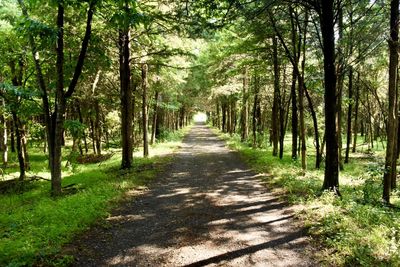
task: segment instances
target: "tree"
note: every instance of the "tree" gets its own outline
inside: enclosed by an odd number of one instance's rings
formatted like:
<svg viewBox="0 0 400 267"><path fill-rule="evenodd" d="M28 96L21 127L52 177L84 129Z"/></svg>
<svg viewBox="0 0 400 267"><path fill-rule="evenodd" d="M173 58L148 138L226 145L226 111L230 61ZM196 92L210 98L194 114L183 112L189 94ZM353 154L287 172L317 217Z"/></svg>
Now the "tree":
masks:
<svg viewBox="0 0 400 267"><path fill-rule="evenodd" d="M399 62L398 58L399 40L399 0L391 0L390 27L390 39L388 40L389 46L389 83L388 94L389 98L387 132L387 143L385 163L385 171L383 179L383 201L388 204L390 203L390 193L395 186L397 171L396 173L397 161L397 149L396 138L398 123L398 76L397 71Z"/></svg>
<svg viewBox="0 0 400 267"><path fill-rule="evenodd" d="M334 14L334 0L325 0L318 3L318 7L320 22L323 47L324 65L324 77L325 91L324 95L325 107L325 129L326 149L325 172L323 185L323 189L332 190L339 194L339 166L338 143L336 115L337 106L336 97L337 94L336 85L335 54L334 23L335 19Z"/></svg>
<svg viewBox="0 0 400 267"><path fill-rule="evenodd" d="M55 103L53 111L50 105L52 94L49 94L39 57L39 51L36 44L35 37L32 32L27 33L35 68L38 85L41 91L42 103L46 127L47 140L49 151L49 161L51 176L51 189L52 195L56 196L61 194L61 181L62 177L61 168L62 152L61 152L64 128L65 114L68 100L74 92L83 68L84 62L89 44L91 33L93 15L97 1L95 0L89 0L88 5L85 33L83 37L79 54L72 77L67 87L65 87L64 82L67 78L64 73L64 22L66 2L61 0L57 3L56 36L56 87L53 100ZM22 0L18 0L20 6L25 20L29 21L28 9Z"/></svg>

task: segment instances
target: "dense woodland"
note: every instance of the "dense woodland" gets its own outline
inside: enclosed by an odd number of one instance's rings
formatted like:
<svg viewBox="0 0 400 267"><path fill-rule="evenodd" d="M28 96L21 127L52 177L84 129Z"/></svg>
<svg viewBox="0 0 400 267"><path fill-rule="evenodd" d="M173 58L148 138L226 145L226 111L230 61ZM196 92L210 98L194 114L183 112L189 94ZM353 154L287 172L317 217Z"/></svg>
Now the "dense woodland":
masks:
<svg viewBox="0 0 400 267"><path fill-rule="evenodd" d="M321 170L317 196L327 189L338 199L345 198L351 190L341 190L341 173L360 163L373 176L361 176L353 189L359 192L362 183L379 195L372 205L396 213L399 202L397 187L397 163L400 151L399 103L398 99L399 1L344 0L256 1L224 0L173 1L93 0L84 1L66 0L2 0L0 4L0 129L0 148L2 152L2 171L4 180L29 180L40 171L31 168L31 153L45 155L47 178L51 179L51 196L59 196L63 194L62 177L68 166L117 154L120 169L130 169L135 164L134 151L140 149L145 157L151 155L152 144L165 140L172 133L188 125L196 112L206 112L210 124L248 148L263 152L300 169L295 176L306 176L307 171ZM386 236L396 245L384 260L391 263L398 251L400 226L397 221Z"/></svg>

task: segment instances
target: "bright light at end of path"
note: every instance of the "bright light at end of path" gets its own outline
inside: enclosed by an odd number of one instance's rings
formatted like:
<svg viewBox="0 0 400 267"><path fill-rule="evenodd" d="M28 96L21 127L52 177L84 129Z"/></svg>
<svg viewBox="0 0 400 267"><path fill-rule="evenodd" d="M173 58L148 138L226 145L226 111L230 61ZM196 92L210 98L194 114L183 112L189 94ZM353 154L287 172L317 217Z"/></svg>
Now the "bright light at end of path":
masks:
<svg viewBox="0 0 400 267"><path fill-rule="evenodd" d="M197 112L194 116L194 122L197 123L205 123L207 120L207 115L203 112Z"/></svg>

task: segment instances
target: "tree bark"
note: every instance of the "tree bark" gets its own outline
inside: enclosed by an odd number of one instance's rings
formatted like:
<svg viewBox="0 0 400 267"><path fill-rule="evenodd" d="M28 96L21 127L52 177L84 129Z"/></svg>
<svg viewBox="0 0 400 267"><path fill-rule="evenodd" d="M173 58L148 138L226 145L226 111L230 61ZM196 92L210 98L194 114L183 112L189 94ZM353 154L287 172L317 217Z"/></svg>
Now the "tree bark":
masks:
<svg viewBox="0 0 400 267"><path fill-rule="evenodd" d="M8 148L7 139L8 141L7 121L3 113L0 117L1 131L1 145L2 157L3 167L6 168L8 164ZM5 101L3 98L2 102L3 108L5 105Z"/></svg>
<svg viewBox="0 0 400 267"><path fill-rule="evenodd" d="M348 103L347 122L347 138L346 145L345 158L344 163L348 163L349 161L349 155L351 142L352 132L352 108L353 102L352 104L353 96L353 70L354 69L350 68L349 73L349 78L348 93L349 105Z"/></svg>
<svg viewBox="0 0 400 267"><path fill-rule="evenodd" d="M242 97L242 101L241 120L241 141L244 142L248 137L248 112L249 114L248 107L248 69L246 66L243 72L243 80Z"/></svg>
<svg viewBox="0 0 400 267"><path fill-rule="evenodd" d="M392 0L391 3L390 26L389 54L389 86L388 90L389 102L388 112L387 135L387 143L385 163L385 171L383 179L383 201L386 203L390 203L390 194L392 190L392 184L396 177L396 165L397 159L396 150L396 135L397 131L398 103L397 72L398 67L399 29L399 0Z"/></svg>
<svg viewBox="0 0 400 267"><path fill-rule="evenodd" d="M302 79L299 82L299 105L300 123L300 127L301 149L301 157L302 169L305 170L307 169L307 159L306 148L307 150L306 141L306 130L305 126L304 107L304 95L305 87L304 80L306 48L305 49L306 44L305 44L307 32L308 14L306 10L305 16L305 20L303 32L303 43L300 39L299 42L300 46L301 44L302 50L301 75L297 75ZM300 60L300 55L299 58Z"/></svg>
<svg viewBox="0 0 400 267"><path fill-rule="evenodd" d="M25 179L26 173L26 167L24 153L22 145L21 130L21 126L19 118L17 116L16 112L12 112L12 117L13 119L16 138L17 156L18 157L19 167L20 173L19 180L22 181Z"/></svg>
<svg viewBox="0 0 400 267"><path fill-rule="evenodd" d="M360 75L358 72L357 77L356 91L355 100L354 121L353 130L353 138L352 153L355 153L356 151L357 142L358 126L358 119L359 107L360 89Z"/></svg>
<svg viewBox="0 0 400 267"><path fill-rule="evenodd" d="M275 35L272 39L273 47L273 56L274 78L274 93L273 97L272 116L272 140L273 148L272 155L274 156L278 156L278 152L279 134L280 136L279 130L279 126L280 118L279 113L280 103L280 99L279 76L279 71L277 45L277 41Z"/></svg>
<svg viewBox="0 0 400 267"><path fill-rule="evenodd" d="M125 27L119 30L119 52L120 74L120 87L121 109L121 134L122 156L121 169L127 169L132 167L133 159L133 142L132 134L133 136L132 125L132 104L131 79L130 60L130 34L129 25L123 25ZM128 1L125 1L124 11L127 15L129 12Z"/></svg>
<svg viewBox="0 0 400 267"><path fill-rule="evenodd" d="M155 93L154 100L153 112L152 129L150 145L154 144L156 136L157 121L158 115L158 103L159 93L157 90Z"/></svg>
<svg viewBox="0 0 400 267"><path fill-rule="evenodd" d="M143 139L143 153L144 157L148 157L149 153L148 134L148 119L147 98L147 94L148 84L147 77L148 67L146 63L142 64L142 111Z"/></svg>
<svg viewBox="0 0 400 267"><path fill-rule="evenodd" d="M293 70L292 77L291 93L292 111L292 118L291 122L292 134L292 159L297 159L297 150L298 130L298 118L297 105L296 84L297 77L295 69Z"/></svg>
<svg viewBox="0 0 400 267"><path fill-rule="evenodd" d="M325 0L320 2L320 22L323 44L324 66L324 77L325 91L324 95L325 105L325 128L326 150L325 172L324 177L323 189L333 190L337 194L339 194L339 173L338 150L338 140L336 122L336 113L337 109L336 105L337 101L336 96L337 91L336 84L335 57L334 13L334 0Z"/></svg>
<svg viewBox="0 0 400 267"><path fill-rule="evenodd" d="M344 29L343 22L343 12L341 6L338 12L338 27L339 31L338 50L337 57L338 55L337 78L337 105L336 109L337 123L338 148L339 166L340 170L344 169L343 165L342 148L342 100L344 80L344 57L343 53L342 44L340 44L344 38L343 33Z"/></svg>

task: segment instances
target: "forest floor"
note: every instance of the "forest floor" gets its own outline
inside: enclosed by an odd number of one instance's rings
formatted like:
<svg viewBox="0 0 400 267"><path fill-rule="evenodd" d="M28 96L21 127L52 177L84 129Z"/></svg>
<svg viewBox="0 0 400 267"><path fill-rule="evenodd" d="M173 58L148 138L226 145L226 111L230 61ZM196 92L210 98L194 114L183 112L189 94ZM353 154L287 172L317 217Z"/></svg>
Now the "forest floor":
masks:
<svg viewBox="0 0 400 267"><path fill-rule="evenodd" d="M104 223L94 227L75 240L64 249L64 253L75 256L74 266L254 266L313 266L313 249L301 223L294 218L294 208L287 205L279 195L273 193L261 182L260 175L249 169L237 152L228 149L222 141L205 125L195 125L185 138L173 161L146 190L132 192L118 209L114 210Z"/></svg>

